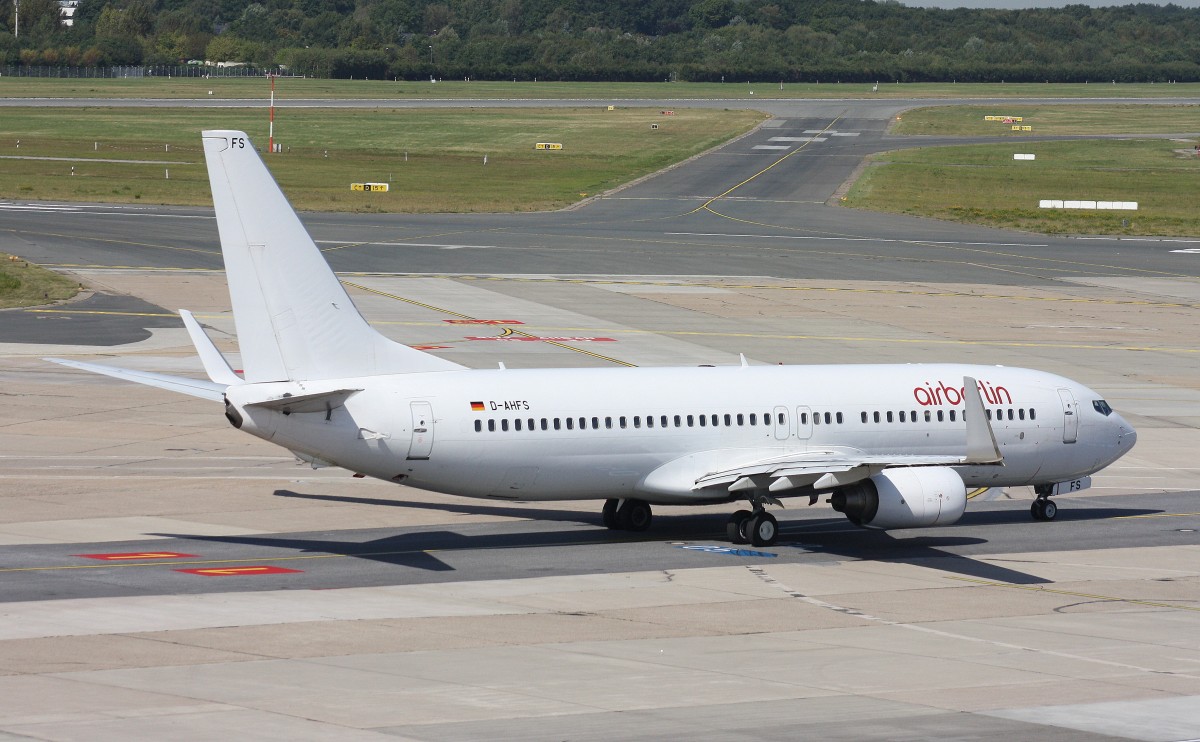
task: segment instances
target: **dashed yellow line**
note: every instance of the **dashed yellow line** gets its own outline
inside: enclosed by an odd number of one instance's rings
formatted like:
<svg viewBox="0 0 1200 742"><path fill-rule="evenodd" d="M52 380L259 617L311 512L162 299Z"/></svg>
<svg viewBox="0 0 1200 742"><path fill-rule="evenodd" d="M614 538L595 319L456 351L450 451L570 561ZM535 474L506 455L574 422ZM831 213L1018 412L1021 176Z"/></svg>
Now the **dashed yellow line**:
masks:
<svg viewBox="0 0 1200 742"><path fill-rule="evenodd" d="M1181 517L1200 516L1200 512L1191 512L1189 513L1162 513L1144 514L1120 516L1116 516L1112 519L1156 518L1171 517Z"/></svg>
<svg viewBox="0 0 1200 742"><path fill-rule="evenodd" d="M990 487L980 487L971 492L966 495L967 499L973 499L989 491Z"/></svg>

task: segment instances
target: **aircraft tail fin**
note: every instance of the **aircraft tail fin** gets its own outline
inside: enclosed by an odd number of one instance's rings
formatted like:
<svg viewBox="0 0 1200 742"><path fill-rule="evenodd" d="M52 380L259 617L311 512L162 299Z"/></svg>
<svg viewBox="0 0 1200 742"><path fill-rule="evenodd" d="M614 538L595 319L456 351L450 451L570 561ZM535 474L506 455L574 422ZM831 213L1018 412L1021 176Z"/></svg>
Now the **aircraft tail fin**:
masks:
<svg viewBox="0 0 1200 742"><path fill-rule="evenodd" d="M305 229L244 132L215 130L203 132L204 148L246 382L325 379L397 373L456 370L464 367L382 337L364 320Z"/></svg>

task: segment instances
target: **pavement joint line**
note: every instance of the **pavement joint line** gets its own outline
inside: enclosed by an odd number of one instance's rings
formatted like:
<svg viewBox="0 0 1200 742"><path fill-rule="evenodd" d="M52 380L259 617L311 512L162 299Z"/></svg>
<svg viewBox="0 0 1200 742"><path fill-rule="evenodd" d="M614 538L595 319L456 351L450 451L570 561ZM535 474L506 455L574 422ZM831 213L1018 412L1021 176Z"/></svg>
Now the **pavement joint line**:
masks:
<svg viewBox="0 0 1200 742"><path fill-rule="evenodd" d="M1119 516L1115 516L1111 519L1155 518L1172 517L1181 517L1200 516L1200 512L1190 512L1188 513L1161 513L1143 514Z"/></svg>
<svg viewBox="0 0 1200 742"><path fill-rule="evenodd" d="M497 551L527 548L527 543L510 546L503 545L484 547L467 545L460 548L417 549L374 552L329 553L274 556L250 556L226 559L198 560L184 560L160 562L109 562L94 564L62 565L51 565L27 567L0 567L0 573L82 570L114 568L155 567L167 566L244 563L249 562L271 562L317 560L345 558L365 558L424 554L429 555L467 550ZM662 539L654 538L637 539L616 539L591 541L588 545L617 545L631 543L652 543ZM565 541L558 543L543 543L536 546L548 547L574 545L574 541Z"/></svg>
<svg viewBox="0 0 1200 742"><path fill-rule="evenodd" d="M343 281L347 285L368 292L431 310L464 319L477 319L477 318L451 310L410 299L348 281ZM543 343L566 350L594 357L598 359L629 367L635 367L635 364L621 360L585 349L554 341L542 340ZM505 336L514 334L531 338L538 337L522 330L516 330L510 327L505 327L501 336Z"/></svg>
<svg viewBox="0 0 1200 742"><path fill-rule="evenodd" d="M766 333L669 330L640 330L627 328L563 327L545 326L546 331L579 332L600 332L611 334L654 336L748 338L773 340L910 344L955 345L994 347L1153 352L1191 354L1200 353L1200 348L1186 347L1118 345L1101 345L1078 343L1043 343L1019 341L973 340L938 338L893 338L858 336L830 336ZM89 314L120 316L177 317L172 313L148 313L84 310L25 309L31 313ZM466 315L401 297L346 281L346 285L435 311L447 313L465 319L475 319ZM635 364L588 350L552 341L542 341L550 345L629 367L637 367ZM372 323L380 325L442 327L435 323L389 320ZM514 330L510 333L530 337L538 337L521 330ZM224 319L224 315L202 315L201 318Z"/></svg>
<svg viewBox="0 0 1200 742"><path fill-rule="evenodd" d="M1163 670L1064 652L1016 644L1008 642L956 633L923 625L888 619L872 615L856 609L837 605L794 590L769 575L765 567L748 565L747 570L765 583L778 588L788 596L821 608L875 623L950 639L988 645L995 647L1033 653L1130 670L1156 675L1165 675L1200 680L1200 676L1177 671ZM1042 588L1002 583L950 575L942 575L948 579L977 583L987 586L1007 587L1035 591ZM1085 596L1120 602L1138 602L1100 596ZM1162 607L1200 611L1200 608L1165 605ZM1077 595L1066 591L1047 591L1060 592L1067 595Z"/></svg>
<svg viewBox="0 0 1200 742"><path fill-rule="evenodd" d="M1200 612L1200 606L1191 606L1129 598L1079 592L1053 588L1043 586L1021 585L953 575L947 575L947 579L962 581L989 587L996 587L1010 589L1016 589L1031 592L1040 592L1112 602L1117 602L1156 607ZM1200 676L1189 676L1199 680Z"/></svg>

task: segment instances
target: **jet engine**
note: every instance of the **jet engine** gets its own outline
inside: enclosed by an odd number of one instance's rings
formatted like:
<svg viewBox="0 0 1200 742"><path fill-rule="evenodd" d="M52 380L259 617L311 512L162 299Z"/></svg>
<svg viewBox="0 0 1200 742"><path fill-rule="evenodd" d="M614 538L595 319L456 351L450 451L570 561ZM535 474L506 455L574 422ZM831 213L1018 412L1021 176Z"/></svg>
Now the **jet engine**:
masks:
<svg viewBox="0 0 1200 742"><path fill-rule="evenodd" d="M881 529L923 527L953 524L962 516L966 503L966 487L959 474L949 467L911 467L887 469L867 479L833 490L830 502L834 510L845 514L852 523L863 527Z"/></svg>

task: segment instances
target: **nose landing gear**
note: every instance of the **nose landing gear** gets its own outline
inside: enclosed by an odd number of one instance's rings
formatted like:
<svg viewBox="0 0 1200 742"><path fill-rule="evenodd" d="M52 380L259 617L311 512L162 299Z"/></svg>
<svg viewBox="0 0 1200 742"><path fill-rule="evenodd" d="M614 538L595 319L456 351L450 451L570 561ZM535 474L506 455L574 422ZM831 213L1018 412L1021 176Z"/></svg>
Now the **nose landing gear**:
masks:
<svg viewBox="0 0 1200 742"><path fill-rule="evenodd" d="M1030 511L1033 519L1039 521L1053 521L1057 514L1057 505L1050 500L1050 495L1053 490L1053 485L1036 485L1035 490L1036 498L1032 504Z"/></svg>

